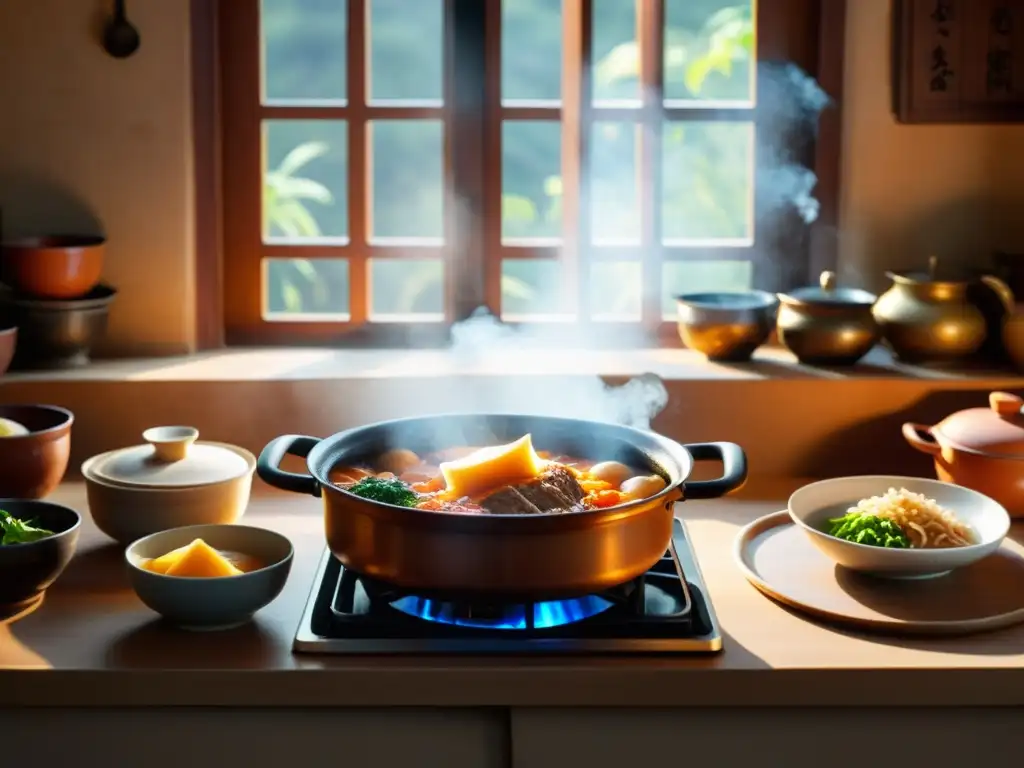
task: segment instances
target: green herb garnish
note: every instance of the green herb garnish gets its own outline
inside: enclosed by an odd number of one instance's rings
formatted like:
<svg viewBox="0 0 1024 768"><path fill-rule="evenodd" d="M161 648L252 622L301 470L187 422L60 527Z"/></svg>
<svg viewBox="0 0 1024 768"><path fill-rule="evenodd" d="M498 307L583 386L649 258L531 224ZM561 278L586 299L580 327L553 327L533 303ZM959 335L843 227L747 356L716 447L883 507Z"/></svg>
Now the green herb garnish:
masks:
<svg viewBox="0 0 1024 768"><path fill-rule="evenodd" d="M838 518L830 519L828 533L834 537L861 544L889 548L910 548L910 540L898 525L891 520L877 516L852 512Z"/></svg>
<svg viewBox="0 0 1024 768"><path fill-rule="evenodd" d="M14 517L4 510L0 510L0 530L2 534L0 538L0 545L5 545L29 543L55 535L52 531L33 526L34 521L22 521Z"/></svg>
<svg viewBox="0 0 1024 768"><path fill-rule="evenodd" d="M396 478L365 477L347 489L350 493L374 501L398 506L413 507L417 502L419 497L408 485Z"/></svg>

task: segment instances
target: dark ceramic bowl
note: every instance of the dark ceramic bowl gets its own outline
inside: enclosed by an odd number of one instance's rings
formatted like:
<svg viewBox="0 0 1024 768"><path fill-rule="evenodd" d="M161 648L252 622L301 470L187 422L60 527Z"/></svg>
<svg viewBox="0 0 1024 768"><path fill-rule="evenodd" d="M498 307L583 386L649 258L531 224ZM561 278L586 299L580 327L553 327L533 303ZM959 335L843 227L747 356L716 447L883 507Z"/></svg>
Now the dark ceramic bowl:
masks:
<svg viewBox="0 0 1024 768"><path fill-rule="evenodd" d="M0 499L0 508L14 517L52 531L55 535L31 543L0 545L0 604L7 612L13 607L26 606L40 599L45 591L58 578L74 555L78 539L81 519L79 513L67 507L43 501L34 500Z"/></svg>
<svg viewBox="0 0 1024 768"><path fill-rule="evenodd" d="M0 497L30 499L40 499L53 491L63 478L68 464L70 449L70 437L74 416L68 409L50 405L0 405L0 418L10 419L25 426L30 432L25 435L0 437Z"/></svg>
<svg viewBox="0 0 1024 768"><path fill-rule="evenodd" d="M83 298L68 300L46 300L30 298L9 291L1 298L7 322L19 328L19 339L13 362L15 369L66 369L88 364L92 346L105 334L110 304L116 296L115 289L101 284Z"/></svg>
<svg viewBox="0 0 1024 768"><path fill-rule="evenodd" d="M5 327L0 323L0 375L4 374L10 366L16 349L17 341L17 327L13 325Z"/></svg>
<svg viewBox="0 0 1024 768"><path fill-rule="evenodd" d="M105 242L103 237L82 235L59 235L21 239L5 243L0 250L0 274L4 283L23 295L51 299L71 299L84 296L99 284L103 265Z"/></svg>

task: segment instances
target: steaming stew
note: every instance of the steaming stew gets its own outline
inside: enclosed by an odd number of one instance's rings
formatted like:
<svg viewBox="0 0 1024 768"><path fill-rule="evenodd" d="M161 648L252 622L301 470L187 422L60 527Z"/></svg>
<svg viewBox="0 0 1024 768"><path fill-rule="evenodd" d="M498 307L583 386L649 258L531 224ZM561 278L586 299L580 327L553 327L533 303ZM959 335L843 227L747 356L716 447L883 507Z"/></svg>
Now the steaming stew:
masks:
<svg viewBox="0 0 1024 768"><path fill-rule="evenodd" d="M395 505L438 511L477 514L530 514L557 513L611 507L652 496L666 488L666 479L615 461L598 461L534 450L530 434L516 441L500 446L451 448L421 456L407 449L393 449L377 457L370 465L335 467L329 476L337 486L364 498Z"/></svg>

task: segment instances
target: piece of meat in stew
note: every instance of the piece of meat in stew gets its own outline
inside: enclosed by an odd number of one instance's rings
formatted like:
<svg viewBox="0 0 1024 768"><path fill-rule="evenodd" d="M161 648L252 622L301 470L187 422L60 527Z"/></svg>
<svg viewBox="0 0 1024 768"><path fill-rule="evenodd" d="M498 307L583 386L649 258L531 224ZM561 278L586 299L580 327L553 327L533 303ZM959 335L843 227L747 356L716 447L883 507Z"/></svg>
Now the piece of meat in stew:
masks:
<svg viewBox="0 0 1024 768"><path fill-rule="evenodd" d="M530 482L504 488L483 499L480 504L488 513L508 515L533 514L560 511L570 511L580 505L586 494L580 484L570 471L562 467L552 467Z"/></svg>

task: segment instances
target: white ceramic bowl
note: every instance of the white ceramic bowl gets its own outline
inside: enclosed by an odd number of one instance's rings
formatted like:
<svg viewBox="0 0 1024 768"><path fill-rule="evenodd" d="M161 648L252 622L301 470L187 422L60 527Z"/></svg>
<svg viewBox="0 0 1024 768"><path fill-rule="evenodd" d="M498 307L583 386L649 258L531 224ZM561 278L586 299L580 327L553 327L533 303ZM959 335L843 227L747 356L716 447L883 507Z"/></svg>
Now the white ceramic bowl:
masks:
<svg viewBox="0 0 1024 768"><path fill-rule="evenodd" d="M927 578L944 574L982 559L995 551L1008 533L1010 521L1007 511L994 500L974 490L936 480L913 477L872 475L847 477L819 481L800 488L789 498L789 513L794 523L804 530L818 549L839 564L849 569L892 578ZM893 549L860 544L836 538L825 532L828 519L842 516L862 499L882 495L890 488L903 489L926 496L950 511L974 529L978 543L969 546L941 549Z"/></svg>
<svg viewBox="0 0 1024 768"><path fill-rule="evenodd" d="M155 489L120 487L102 482L85 474L86 493L90 513L98 529L123 546L152 533L179 527L208 524L233 524L243 517L250 499L253 470L242 476L217 484L178 489Z"/></svg>
<svg viewBox="0 0 1024 768"><path fill-rule="evenodd" d="M96 526L109 537L125 545L150 534L173 528L206 524L232 524L242 518L249 501L256 460L250 452L240 447L214 442L197 442L199 431L191 427L155 427L144 431L143 436L149 445L119 449L94 456L83 463L81 470L85 482L89 509ZM112 478L106 468L125 461L133 473L142 471L146 473L122 478Z"/></svg>
<svg viewBox="0 0 1024 768"><path fill-rule="evenodd" d="M287 582L293 558L293 548L288 538L267 529L238 525L200 525L172 529L149 535L130 545L125 553L131 584L142 601L170 622L184 629L199 630L227 629L244 623L278 596ZM152 572L141 567L142 563L188 544L199 537L215 549L233 551L259 558L267 566L238 576L205 578L185 578Z"/></svg>

